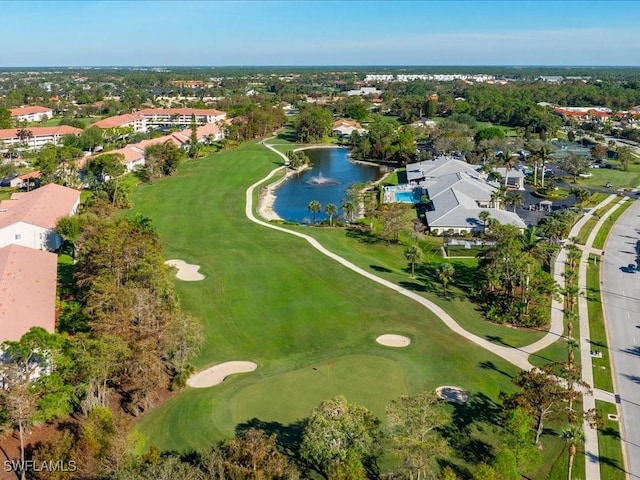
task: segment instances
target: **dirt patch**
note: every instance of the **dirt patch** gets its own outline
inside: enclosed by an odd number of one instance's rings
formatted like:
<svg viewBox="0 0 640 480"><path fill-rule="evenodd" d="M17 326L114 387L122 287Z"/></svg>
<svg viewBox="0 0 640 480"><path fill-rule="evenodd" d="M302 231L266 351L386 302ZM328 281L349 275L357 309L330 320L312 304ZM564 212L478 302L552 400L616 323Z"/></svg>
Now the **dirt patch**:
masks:
<svg viewBox="0 0 640 480"><path fill-rule="evenodd" d="M385 334L376 338L376 342L382 345L390 347L396 347L396 348L409 346L411 343L411 339L405 336L393 334Z"/></svg>
<svg viewBox="0 0 640 480"><path fill-rule="evenodd" d="M205 388L219 384L229 375L254 371L257 367L256 363L248 361L231 361L216 365L193 375L187 380L187 385L196 388Z"/></svg>

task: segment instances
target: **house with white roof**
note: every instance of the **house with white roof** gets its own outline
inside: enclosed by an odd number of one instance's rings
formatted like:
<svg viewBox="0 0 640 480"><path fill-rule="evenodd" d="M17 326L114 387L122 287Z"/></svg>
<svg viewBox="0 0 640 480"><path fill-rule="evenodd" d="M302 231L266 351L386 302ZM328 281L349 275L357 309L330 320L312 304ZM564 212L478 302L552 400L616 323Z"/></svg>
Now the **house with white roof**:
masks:
<svg viewBox="0 0 640 480"><path fill-rule="evenodd" d="M51 252L35 250L21 245L10 244L0 248L0 309L0 342L18 340L33 327L41 327L53 334L55 328L56 314L57 255Z"/></svg>
<svg viewBox="0 0 640 480"><path fill-rule="evenodd" d="M488 181L485 175L479 172L478 167L450 157L439 157L434 160L411 164L406 167L408 186L413 192L412 199L425 195L430 199L425 216L428 228L432 234L450 233L455 234L481 233L484 229L483 222L479 219L480 213L485 210L490 212L490 217L502 223L514 225L522 229L526 228L524 221L515 213L502 210L496 202L496 193L501 186L497 183ZM415 192L416 188L421 191L418 196ZM385 191L385 199L391 199Z"/></svg>
<svg viewBox="0 0 640 480"><path fill-rule="evenodd" d="M80 191L52 183L28 192L14 193L9 200L3 200L0 204L0 247L14 244L38 250L57 250L62 244L62 239L54 230L59 218L72 215L76 212L80 202Z"/></svg>

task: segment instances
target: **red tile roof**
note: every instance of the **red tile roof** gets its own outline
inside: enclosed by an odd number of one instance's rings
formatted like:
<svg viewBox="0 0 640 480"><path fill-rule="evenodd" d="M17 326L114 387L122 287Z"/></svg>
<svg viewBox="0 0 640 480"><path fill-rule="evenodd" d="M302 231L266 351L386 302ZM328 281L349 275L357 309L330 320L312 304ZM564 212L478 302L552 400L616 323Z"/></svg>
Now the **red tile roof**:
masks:
<svg viewBox="0 0 640 480"><path fill-rule="evenodd" d="M209 135L215 135L221 132L220 127L214 123L210 123L197 127L196 132L197 137L199 140ZM191 135L191 130L192 129L188 128L180 132L181 135L186 137L190 139Z"/></svg>
<svg viewBox="0 0 640 480"><path fill-rule="evenodd" d="M40 171L33 171L19 176L20 179L23 180L35 179L40 178Z"/></svg>
<svg viewBox="0 0 640 480"><path fill-rule="evenodd" d="M12 199L0 201L0 229L21 221L30 224L53 230L59 218L70 215L72 211L79 201L80 191L52 183L26 193L18 195L12 195Z"/></svg>
<svg viewBox="0 0 640 480"><path fill-rule="evenodd" d="M33 136L34 137L48 136L59 135L57 136L71 134L78 135L82 133L82 129L81 129L66 125L61 126L47 127L27 127L24 129L30 131ZM16 138L20 129L15 128L13 129L0 129L0 140Z"/></svg>
<svg viewBox="0 0 640 480"><path fill-rule="evenodd" d="M37 326L53 333L55 326L56 285L57 277L57 258L56 254L17 245L9 245L0 249L0 341L17 341L31 328Z"/></svg>
<svg viewBox="0 0 640 480"><path fill-rule="evenodd" d="M127 146L119 150L108 151L95 156L97 157L107 154L120 154L124 157L121 163L125 164L133 162L140 159L144 158L144 154L139 151L131 146Z"/></svg>
<svg viewBox="0 0 640 480"><path fill-rule="evenodd" d="M51 108L39 106L25 106L23 107L19 107L10 109L11 115L13 117L38 113L52 112Z"/></svg>
<svg viewBox="0 0 640 480"><path fill-rule="evenodd" d="M353 120L343 119L339 119L333 122L333 129L343 126L351 127L356 128L361 128L361 126L359 122Z"/></svg>
<svg viewBox="0 0 640 480"><path fill-rule="evenodd" d="M102 120L96 122L91 126L95 126L104 129L114 128L140 120L142 120L142 116L135 114L123 114L125 115L120 115L106 118Z"/></svg>

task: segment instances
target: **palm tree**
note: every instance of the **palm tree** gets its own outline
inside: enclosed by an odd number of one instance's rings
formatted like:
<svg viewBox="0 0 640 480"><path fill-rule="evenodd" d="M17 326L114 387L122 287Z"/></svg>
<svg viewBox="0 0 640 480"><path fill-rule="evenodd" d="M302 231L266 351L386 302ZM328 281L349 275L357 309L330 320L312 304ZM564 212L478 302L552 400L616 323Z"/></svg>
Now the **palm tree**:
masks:
<svg viewBox="0 0 640 480"><path fill-rule="evenodd" d="M577 449L577 444L584 442L584 433L583 429L581 425L570 425L562 431L562 436L569 445L568 472L568 480L571 480L572 476L572 470L575 457Z"/></svg>
<svg viewBox="0 0 640 480"><path fill-rule="evenodd" d="M453 278L455 273L455 270L452 264L448 263L443 263L438 266L437 272L438 278L443 286L443 290L445 298L447 298L447 287Z"/></svg>
<svg viewBox="0 0 640 480"><path fill-rule="evenodd" d="M491 194L491 198L490 199L492 203L494 208L499 208L504 202L506 198L506 188L503 186L501 186Z"/></svg>
<svg viewBox="0 0 640 480"><path fill-rule="evenodd" d="M485 234L486 230L487 223L490 217L490 212L487 210L483 210L478 214L479 219L483 222L483 234L484 232Z"/></svg>
<svg viewBox="0 0 640 480"><path fill-rule="evenodd" d="M573 325L575 320L577 320L578 316L576 312L568 311L564 313L567 320L567 336L569 339L573 339L572 335L573 331Z"/></svg>
<svg viewBox="0 0 640 480"><path fill-rule="evenodd" d="M32 131L26 128L21 128L17 131L16 135L22 143L29 139L34 138Z"/></svg>
<svg viewBox="0 0 640 480"><path fill-rule="evenodd" d="M345 200L342 205L341 207L343 211L345 216L349 221L353 221L356 209L356 207L355 203L349 200Z"/></svg>
<svg viewBox="0 0 640 480"><path fill-rule="evenodd" d="M517 207L521 207L523 203L523 199L522 194L518 193L511 193L506 196L505 204L508 204L513 206L513 212L515 213Z"/></svg>
<svg viewBox="0 0 640 480"><path fill-rule="evenodd" d="M573 368L575 359L575 351L578 347L578 344L575 339L571 338L570 337L567 341L568 362L568 368Z"/></svg>
<svg viewBox="0 0 640 480"><path fill-rule="evenodd" d="M308 210L312 212L313 216L313 223L315 224L316 213L320 212L322 208L320 202L316 200L312 200L308 205Z"/></svg>
<svg viewBox="0 0 640 480"><path fill-rule="evenodd" d="M330 225L332 228L332 220L337 211L337 208L335 204L326 204L324 211L329 217Z"/></svg>
<svg viewBox="0 0 640 480"><path fill-rule="evenodd" d="M414 278L415 264L422 259L423 253L421 249L417 245L413 245L405 248L404 253L405 257L409 262L411 266L411 277Z"/></svg>

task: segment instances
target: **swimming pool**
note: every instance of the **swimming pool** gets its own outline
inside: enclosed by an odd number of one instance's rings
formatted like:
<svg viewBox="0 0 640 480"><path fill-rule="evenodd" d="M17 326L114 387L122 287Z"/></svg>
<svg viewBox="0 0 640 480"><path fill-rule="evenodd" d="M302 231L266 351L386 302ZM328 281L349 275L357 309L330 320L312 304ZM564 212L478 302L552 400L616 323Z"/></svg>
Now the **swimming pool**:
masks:
<svg viewBox="0 0 640 480"><path fill-rule="evenodd" d="M407 203L415 203L418 201L415 197L413 192L409 191L410 192L397 191L395 192L394 193L394 197L396 202Z"/></svg>

